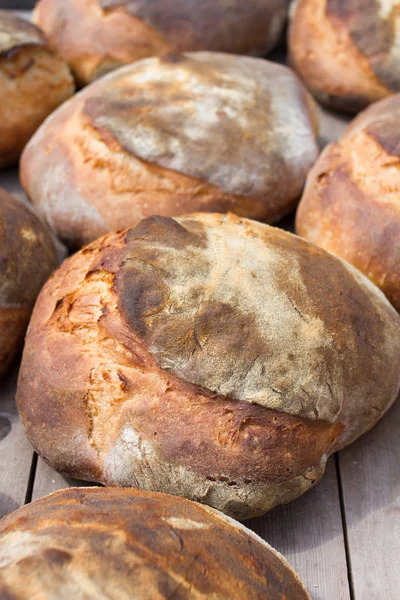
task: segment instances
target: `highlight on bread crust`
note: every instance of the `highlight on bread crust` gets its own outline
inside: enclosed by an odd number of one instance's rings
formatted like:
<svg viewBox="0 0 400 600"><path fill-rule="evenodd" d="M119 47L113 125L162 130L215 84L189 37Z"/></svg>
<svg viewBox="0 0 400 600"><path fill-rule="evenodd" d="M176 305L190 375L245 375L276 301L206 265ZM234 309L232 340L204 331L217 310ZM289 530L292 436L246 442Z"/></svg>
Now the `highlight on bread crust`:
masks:
<svg viewBox="0 0 400 600"><path fill-rule="evenodd" d="M0 103L2 111L0 127L0 168L15 164L28 140L47 116L74 92L74 83L67 64L50 50L42 33L37 27L7 12L0 11Z"/></svg>
<svg viewBox="0 0 400 600"><path fill-rule="evenodd" d="M395 308L400 312L400 134L399 130L400 108L400 95L398 94L372 105L353 120L339 141L328 145L311 171L297 214L296 227L299 235L352 263L376 284L386 295Z"/></svg>
<svg viewBox="0 0 400 600"><path fill-rule="evenodd" d="M291 62L309 89L321 103L331 107L355 113L364 108L369 104L400 91L400 50L397 42L400 32L400 0L298 0L294 3L289 31L289 48Z"/></svg>
<svg viewBox="0 0 400 600"><path fill-rule="evenodd" d="M254 533L240 524L210 508L165 494L151 493L131 489L71 488L55 493L27 505L4 518L0 523L0 596L8 599L29 600L34 597L42 600L104 598L111 600L165 600L174 597L184 600L222 599L239 600L278 600L311 600L297 575L283 557Z"/></svg>
<svg viewBox="0 0 400 600"><path fill-rule="evenodd" d="M0 376L4 375L17 351L21 346L35 300L42 286L58 263L54 243L48 230L33 213L3 190L0 188Z"/></svg>
<svg viewBox="0 0 400 600"><path fill-rule="evenodd" d="M322 477L328 455L346 445L373 426L396 399L400 382L400 317L379 290L352 266L287 232L234 216L201 213L183 218L149 217L130 230L105 236L68 259L46 284L37 302L28 333L18 382L17 405L28 436L36 450L52 467L68 475L105 484L162 491L206 503L240 519L259 515L302 494Z"/></svg>
<svg viewBox="0 0 400 600"><path fill-rule="evenodd" d="M68 102L46 121L28 145L21 160L21 181L31 200L60 238L72 248L77 248L108 232L134 225L142 218L154 214L173 216L197 211L218 212L232 211L242 216L274 221L291 211L301 194L306 174L318 156L316 110L311 97L291 71L283 66L259 59L214 53L199 52L144 60L120 69L93 84Z"/></svg>
<svg viewBox="0 0 400 600"><path fill-rule="evenodd" d="M34 20L44 31L52 46L69 64L79 84L83 86L117 67L148 57L174 52L206 50L259 56L263 56L278 42L286 19L287 9L286 0L219 0L213 3L199 0L39 0L34 13Z"/></svg>

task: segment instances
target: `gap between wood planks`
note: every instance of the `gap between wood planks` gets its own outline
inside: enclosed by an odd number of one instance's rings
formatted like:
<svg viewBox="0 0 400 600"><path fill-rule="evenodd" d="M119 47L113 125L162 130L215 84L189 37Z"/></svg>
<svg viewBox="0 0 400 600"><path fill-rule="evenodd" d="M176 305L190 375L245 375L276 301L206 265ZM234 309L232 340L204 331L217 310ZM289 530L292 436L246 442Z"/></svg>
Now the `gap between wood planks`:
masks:
<svg viewBox="0 0 400 600"><path fill-rule="evenodd" d="M340 456L338 452L334 456L338 487L340 510L342 522L344 543L345 552L347 569L347 575L349 588L350 600L355 600L355 596L354 583L353 579L351 557L348 533L348 529L346 515L343 491L340 468Z"/></svg>

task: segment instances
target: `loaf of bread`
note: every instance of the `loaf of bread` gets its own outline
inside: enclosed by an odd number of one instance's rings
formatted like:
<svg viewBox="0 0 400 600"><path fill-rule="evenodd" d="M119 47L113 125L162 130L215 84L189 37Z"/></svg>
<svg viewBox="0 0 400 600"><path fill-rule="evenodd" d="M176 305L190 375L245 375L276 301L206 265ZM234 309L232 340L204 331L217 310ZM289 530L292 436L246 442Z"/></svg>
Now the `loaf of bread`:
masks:
<svg viewBox="0 0 400 600"><path fill-rule="evenodd" d="M52 494L20 509L4 518L0 524L0 597L5 599L32 600L84 600L91 599L124 600L168 600L174 598L181 600L311 600L296 574L283 557L260 538L242 525L210 508L168 495L130 490L95 488L72 488Z"/></svg>
<svg viewBox="0 0 400 600"><path fill-rule="evenodd" d="M62 240L71 248L77 248L108 232L134 225L142 218L154 214L177 216L195 211L226 212L230 210L242 216L275 221L291 210L301 195L306 175L319 154L316 140L317 120L313 100L288 68L260 59L213 53L192 53L144 60L123 68L98 81L68 102L46 121L28 145L21 160L21 181L31 200Z"/></svg>
<svg viewBox="0 0 400 600"><path fill-rule="evenodd" d="M258 515L305 492L322 477L328 455L346 445L373 426L397 397L400 383L400 317L379 290L357 270L332 255L280 229L232 216L201 213L183 218L150 217L123 233L106 235L67 260L45 286L36 304L25 346L17 392L17 405L29 439L48 464L66 475L111 485L167 492L207 503L241 520Z"/></svg>
<svg viewBox="0 0 400 600"><path fill-rule="evenodd" d="M68 61L78 83L83 86L104 74L118 67L144 58L178 51L205 50L264 56L278 41L286 19L287 8L285 0L219 0L215 1L193 0L82 0L40 0L34 12L34 20L45 32L53 48Z"/></svg>
<svg viewBox="0 0 400 600"><path fill-rule="evenodd" d="M293 4L291 23L289 33L289 46L291 62L311 92L325 105L354 113L364 108L370 103L384 98L400 90L400 47L397 41L400 34L400 0L298 0Z"/></svg>
<svg viewBox="0 0 400 600"><path fill-rule="evenodd" d="M74 83L67 64L49 49L43 35L37 27L7 12L0 11L0 103L2 112L0 126L0 168L16 163L25 144L47 116L74 92Z"/></svg>
<svg viewBox="0 0 400 600"><path fill-rule="evenodd" d="M35 215L27 208L0 188L0 376L4 375L17 351L21 346L33 306L40 289L57 265L57 257L53 241L49 232Z"/></svg>
<svg viewBox="0 0 400 600"><path fill-rule="evenodd" d="M296 226L299 235L336 254L353 264L381 288L396 309L400 311L400 175L399 167L400 153L400 93L374 104L354 119L339 141L328 145L310 173L303 197L297 213Z"/></svg>

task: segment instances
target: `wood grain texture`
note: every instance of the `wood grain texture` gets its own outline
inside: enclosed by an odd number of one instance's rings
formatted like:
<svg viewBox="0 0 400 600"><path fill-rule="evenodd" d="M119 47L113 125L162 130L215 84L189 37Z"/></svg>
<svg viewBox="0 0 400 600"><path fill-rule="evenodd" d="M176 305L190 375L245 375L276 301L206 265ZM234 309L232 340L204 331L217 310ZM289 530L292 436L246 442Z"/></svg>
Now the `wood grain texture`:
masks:
<svg viewBox="0 0 400 600"><path fill-rule="evenodd" d="M356 600L396 599L400 597L400 571L397 567L400 553L400 405L399 399L396 404L377 426L351 446L340 452L339 460L348 535L351 567Z"/></svg>
<svg viewBox="0 0 400 600"><path fill-rule="evenodd" d="M17 364L8 375L0 380L0 518L24 504L27 490L33 455L32 448L26 437L21 424L19 420L14 400L17 374Z"/></svg>
<svg viewBox="0 0 400 600"><path fill-rule="evenodd" d="M81 481L66 477L58 473L52 469L39 457L37 465L32 494L32 501L36 500L42 497L59 490L72 487L88 487L94 485L89 482Z"/></svg>
<svg viewBox="0 0 400 600"><path fill-rule="evenodd" d="M339 494L334 459L330 458L325 475L321 482L309 492L292 503L278 508L262 517L246 522L254 531L284 555L303 581L313 600L350 600L345 550L339 500Z"/></svg>

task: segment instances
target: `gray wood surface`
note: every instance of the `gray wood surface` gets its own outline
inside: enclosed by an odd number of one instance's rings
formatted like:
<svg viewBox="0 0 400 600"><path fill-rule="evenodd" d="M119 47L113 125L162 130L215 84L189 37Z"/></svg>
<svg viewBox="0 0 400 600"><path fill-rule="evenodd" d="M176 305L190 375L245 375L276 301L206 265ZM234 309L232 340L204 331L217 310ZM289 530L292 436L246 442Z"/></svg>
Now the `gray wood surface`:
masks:
<svg viewBox="0 0 400 600"><path fill-rule="evenodd" d="M339 461L352 574L355 600L400 600L400 400L395 405L376 427L352 445L340 452Z"/></svg>
<svg viewBox="0 0 400 600"><path fill-rule="evenodd" d="M339 499L338 483L334 459L330 457L324 478L315 488L300 498L287 505L279 507L262 517L245 523L286 557L289 562L299 574L314 600L350 600L344 540Z"/></svg>
<svg viewBox="0 0 400 600"><path fill-rule="evenodd" d="M47 465L43 460L39 458L36 469L32 493L32 501L61 489L72 487L92 486L92 483L72 479L64 476L56 472Z"/></svg>
<svg viewBox="0 0 400 600"><path fill-rule="evenodd" d="M24 504L27 492L33 454L32 448L27 440L18 416L14 399L17 374L17 368L14 368L11 373L1 380L0 387L0 518Z"/></svg>

